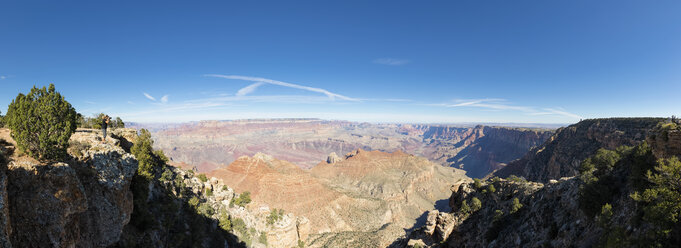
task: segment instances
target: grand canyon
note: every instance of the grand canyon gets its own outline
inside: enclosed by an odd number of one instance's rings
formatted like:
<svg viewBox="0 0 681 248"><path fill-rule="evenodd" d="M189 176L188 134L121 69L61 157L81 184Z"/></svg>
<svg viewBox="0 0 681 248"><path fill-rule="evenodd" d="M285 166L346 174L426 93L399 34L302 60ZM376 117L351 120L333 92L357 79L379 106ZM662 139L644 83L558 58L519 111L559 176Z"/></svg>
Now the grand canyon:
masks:
<svg viewBox="0 0 681 248"><path fill-rule="evenodd" d="M0 1L0 248L328 248L444 248L681 247L681 96L681 1L295 1L32 1Z"/></svg>
<svg viewBox="0 0 681 248"><path fill-rule="evenodd" d="M481 178L525 154L528 150L541 144L552 135L553 129L545 128L517 128L474 125L466 127L459 125L377 124L349 122L345 121L327 121L316 119L284 119L275 120L204 121L159 128L153 126L135 125L139 127L152 129L155 142L155 148L163 150L176 165L206 173L223 166L227 166L241 156L252 156L259 152L265 153L279 159L288 161L304 169L309 169L326 159L329 154L334 153L341 156L357 149L374 150L389 152L401 151L406 153L424 157L439 164L465 170L469 177Z"/></svg>

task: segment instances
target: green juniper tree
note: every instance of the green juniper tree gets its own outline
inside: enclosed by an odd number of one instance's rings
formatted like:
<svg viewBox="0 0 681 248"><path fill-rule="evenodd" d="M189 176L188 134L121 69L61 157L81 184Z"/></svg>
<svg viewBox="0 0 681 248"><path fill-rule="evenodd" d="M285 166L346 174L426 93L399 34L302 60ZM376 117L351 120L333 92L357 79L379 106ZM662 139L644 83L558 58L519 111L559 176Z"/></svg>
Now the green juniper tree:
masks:
<svg viewBox="0 0 681 248"><path fill-rule="evenodd" d="M18 148L22 151L37 159L44 160L55 160L65 158L67 151L69 138L76 129L77 121L77 113L70 103L58 92L56 92L54 84L50 84L48 89L45 87L41 88L33 87L30 92L26 95L20 93L9 105L7 115L3 120L11 130L12 137L17 143Z"/></svg>

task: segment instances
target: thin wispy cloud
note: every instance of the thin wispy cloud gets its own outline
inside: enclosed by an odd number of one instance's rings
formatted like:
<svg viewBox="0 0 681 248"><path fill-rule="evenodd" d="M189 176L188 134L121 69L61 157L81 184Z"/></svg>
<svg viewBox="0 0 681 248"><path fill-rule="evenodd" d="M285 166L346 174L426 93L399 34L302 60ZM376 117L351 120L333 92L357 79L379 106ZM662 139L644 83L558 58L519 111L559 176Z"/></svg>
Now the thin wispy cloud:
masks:
<svg viewBox="0 0 681 248"><path fill-rule="evenodd" d="M570 113L562 109L546 108L541 109L545 112L540 112L530 113L530 115L559 115L568 117L576 119L583 119L583 117L576 114Z"/></svg>
<svg viewBox="0 0 681 248"><path fill-rule="evenodd" d="M90 101L84 101L85 103L90 104L96 104L96 102Z"/></svg>
<svg viewBox="0 0 681 248"><path fill-rule="evenodd" d="M440 106L451 107L474 107L491 109L496 110L514 110L526 112L535 112L531 107L519 106L512 105L508 103L503 99L499 99L493 98L495 99L475 99L459 100L455 100L455 103L451 103L439 104Z"/></svg>
<svg viewBox="0 0 681 248"><path fill-rule="evenodd" d="M0 80L3 80L7 78L7 76L1 75L0 76Z"/></svg>
<svg viewBox="0 0 681 248"><path fill-rule="evenodd" d="M406 59L388 58L380 58L373 60L373 63L378 64L394 66L398 66L408 64L410 61Z"/></svg>
<svg viewBox="0 0 681 248"><path fill-rule="evenodd" d="M161 103L162 103L164 104L168 102L169 98L169 95L165 95L160 99Z"/></svg>
<svg viewBox="0 0 681 248"><path fill-rule="evenodd" d="M152 101L156 101L156 99L152 96L145 92L142 94L148 99Z"/></svg>
<svg viewBox="0 0 681 248"><path fill-rule="evenodd" d="M513 105L514 104L509 103L504 99L499 99L495 98L489 99L479 99L457 100L453 101L456 103L451 103L431 104L431 105L447 107L453 108L458 107L474 107L495 110L509 110L525 112L525 114L530 115L556 115L563 116L576 119L584 119L581 116L568 112L561 108L543 108L540 110L534 107Z"/></svg>
<svg viewBox="0 0 681 248"><path fill-rule="evenodd" d="M327 96L329 99L334 100L338 99L342 100L351 101L360 101L359 99L353 98L338 94L334 93L324 89L306 86L285 82L270 79L255 77L235 75L207 74L203 76L212 77L230 79L249 81L258 83L262 83L276 85L291 88L304 90L312 92L321 93ZM253 84L241 89L240 91L244 90L246 92L244 95L251 92L261 85L258 85Z"/></svg>
<svg viewBox="0 0 681 248"><path fill-rule="evenodd" d="M253 92L260 86L264 84L265 83L259 82L258 82L247 86L239 90L236 94L236 96L243 96L249 94Z"/></svg>

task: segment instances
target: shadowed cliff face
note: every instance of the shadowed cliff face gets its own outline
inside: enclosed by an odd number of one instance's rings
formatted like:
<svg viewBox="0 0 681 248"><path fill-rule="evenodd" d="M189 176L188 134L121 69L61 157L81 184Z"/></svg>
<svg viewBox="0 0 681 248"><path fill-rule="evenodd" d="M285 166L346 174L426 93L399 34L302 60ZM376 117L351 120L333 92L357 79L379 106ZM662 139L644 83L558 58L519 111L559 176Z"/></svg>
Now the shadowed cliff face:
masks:
<svg viewBox="0 0 681 248"><path fill-rule="evenodd" d="M619 119L615 118L584 121L561 130L544 145L526 156L527 161L518 160L501 171L510 169L514 163L523 162L530 174L516 174L546 181L545 183L532 182L515 176L507 179L494 178L482 182L461 184L449 199L453 212L428 212L426 224L417 229L406 238L395 241L393 247L412 247L418 244L422 247L644 247L652 246L669 247L678 246L681 228L677 220L661 219L654 216L674 216L677 210L654 212L650 206L678 206L678 168L673 172L668 170L681 154L681 129L678 124L653 118ZM672 198L658 198L659 194L654 194L654 202L638 196L662 187ZM540 167L542 160L558 168ZM566 158L579 163L557 163ZM570 173L575 176L552 179ZM668 178L661 184L659 178ZM578 167L585 163L581 170L581 175ZM667 170L662 171L665 163Z"/></svg>
<svg viewBox="0 0 681 248"><path fill-rule="evenodd" d="M302 168L312 168L331 153L344 154L358 149L391 152L400 151L425 157L446 166L452 166L467 171L467 175L473 177L482 177L511 161L520 157L533 147L541 144L551 135L550 131L542 130L478 126L474 127L461 127L430 125L392 125L312 120L263 120L259 121L207 121L176 126L160 130L154 133L156 147L165 151L175 164L184 168L193 168L200 172L208 172L214 169L231 163L241 156L254 156L258 151L292 163Z"/></svg>
<svg viewBox="0 0 681 248"><path fill-rule="evenodd" d="M623 145L632 146L644 141L654 127L664 119L658 118L611 118L607 119L599 119L585 120L558 130L545 144L530 151L526 155L494 173L495 176L506 177L512 175L521 176L531 181L546 182L550 179L557 179L577 175L579 166L583 160L592 155L600 148L613 149Z"/></svg>
<svg viewBox="0 0 681 248"><path fill-rule="evenodd" d="M131 179L137 168L137 160L115 144L117 140L111 140L105 144L99 143L94 134L80 132L73 135L72 140L82 142L83 149L79 151L79 156L69 161L53 163L41 163L27 157L12 155L13 148L3 150L3 155L9 157L9 162L0 172L2 197L3 223L5 230L2 234L7 235L0 240L10 240L2 247L103 247L111 245L118 240L124 226L129 222L132 211L132 195L129 190Z"/></svg>

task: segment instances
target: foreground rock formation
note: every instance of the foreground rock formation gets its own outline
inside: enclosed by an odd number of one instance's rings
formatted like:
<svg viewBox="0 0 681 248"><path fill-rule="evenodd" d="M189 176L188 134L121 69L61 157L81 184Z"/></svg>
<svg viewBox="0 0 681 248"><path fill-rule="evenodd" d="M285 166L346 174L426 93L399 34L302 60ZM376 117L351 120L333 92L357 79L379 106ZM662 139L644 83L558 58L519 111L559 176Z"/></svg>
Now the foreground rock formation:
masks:
<svg viewBox="0 0 681 248"><path fill-rule="evenodd" d="M212 171L209 175L221 179L238 192L249 191L254 201L254 207L264 204L271 208L281 209L298 217L298 234L308 247L324 247L361 246L382 247L389 245L395 238L406 235L405 231L415 226L425 212L440 207L446 209L446 199L451 193L451 183L469 180L461 170L441 166L423 158L399 152L391 153L357 150L347 154L342 158L333 155L308 172L286 161L276 159L268 155L259 153L252 157L241 157L227 167ZM306 219L307 230L300 229L302 216Z"/></svg>
<svg viewBox="0 0 681 248"><path fill-rule="evenodd" d="M659 215L674 217L678 210L655 212L650 206L666 199L662 207L681 206L678 198L680 187L674 186L678 179L678 159L681 154L681 146L677 146L681 130L677 124L662 121L651 124L655 119L600 119L583 121L560 131L544 145L526 156L531 161L542 161L544 151L550 151L551 163L543 164L545 168L533 168L542 164L525 162L531 173L522 175L535 179L546 179L545 183L533 182L514 176L504 179L496 177L487 180L459 185L450 197L451 212L429 211L426 224L413 231L408 238L397 240L392 247L605 247L673 247L679 245L681 228L678 222L668 217L660 219ZM657 185L665 188L670 197L648 202L637 196ZM660 173L668 177L667 183L654 185L648 173L657 173L662 162L677 170L673 176L670 172ZM588 162L558 164L561 170L550 167L567 154L588 158ZM555 179L557 172L577 174L574 176ZM591 146L601 146L593 151ZM587 154L578 153L575 149Z"/></svg>
<svg viewBox="0 0 681 248"><path fill-rule="evenodd" d="M132 195L129 189L132 177L137 169L137 161L129 154L113 143L119 142L113 139L106 143L99 143L91 133L79 132L73 136L72 141L84 138L89 141L76 159L71 161L50 163L41 163L27 157L13 155L13 142L7 135L3 135L8 145L2 152L3 156L10 158L9 164L0 168L1 223L0 241L3 247L104 247L114 244L119 238L123 228L130 220L132 209ZM2 131L8 133L6 129Z"/></svg>
<svg viewBox="0 0 681 248"><path fill-rule="evenodd" d="M645 140L655 126L664 119L660 118L609 118L607 119L595 119L585 120L571 126L559 129L543 146L534 149L521 158L494 173L494 176L505 177L512 175L523 177L531 181L547 182L551 179L558 179L577 175L579 166L582 161L593 154L600 148L613 149L623 145L636 145Z"/></svg>
<svg viewBox="0 0 681 248"><path fill-rule="evenodd" d="M424 157L441 164L465 170L470 177L483 177L489 173L520 157L533 147L541 145L552 133L550 130L478 126L463 127L440 125L411 125L358 123L339 121L325 121L313 119L283 119L278 120L210 121L205 121L160 128L153 134L156 141L156 148L164 150L177 166L201 172L206 172L231 163L242 156L253 156L259 152L268 154L279 159L285 160L304 168L310 168L315 166L332 152L341 155L358 149L391 152L400 151Z"/></svg>

